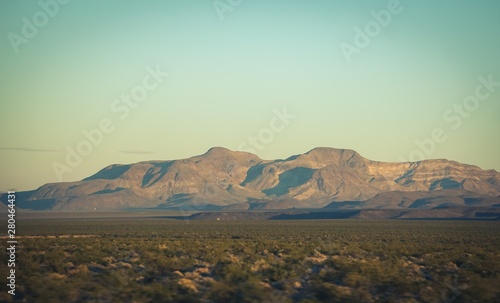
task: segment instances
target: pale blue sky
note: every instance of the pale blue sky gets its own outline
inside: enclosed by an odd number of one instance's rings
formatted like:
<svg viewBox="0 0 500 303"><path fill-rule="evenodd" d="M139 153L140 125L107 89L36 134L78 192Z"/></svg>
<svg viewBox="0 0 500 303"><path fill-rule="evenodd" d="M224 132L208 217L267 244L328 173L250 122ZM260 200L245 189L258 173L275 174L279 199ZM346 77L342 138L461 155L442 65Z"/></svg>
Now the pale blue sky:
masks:
<svg viewBox="0 0 500 303"><path fill-rule="evenodd" d="M367 158L384 161L406 159L419 148L414 141L429 138L434 129L441 128L447 137L445 143L437 143L434 151L423 155L427 158L445 158L500 171L500 144L498 140L500 104L500 88L491 92L455 131L442 115L476 91L480 76L500 81L500 1L400 1L401 11L392 15L389 23L348 63L340 46L342 42L354 45L356 27L361 29L374 20L371 11L387 10L389 1L246 1L223 14L223 21L210 1L72 1L59 8L27 43L12 47L12 34L23 36L23 17L32 20L44 13L37 1L0 1L0 93L2 118L0 122L0 191L10 189L24 190L60 180L52 167L55 162L66 165L67 146L74 148L85 138L81 131L96 128L102 119L111 119L114 128L77 166L62 174L63 181L79 180L110 164L181 158L203 153L212 146L222 146L235 150L251 136L265 135L276 110L286 109L294 117L256 152L263 159L283 158L321 146L355 149ZM115 99L141 85L149 67L159 66L170 75L123 119L111 108Z"/></svg>

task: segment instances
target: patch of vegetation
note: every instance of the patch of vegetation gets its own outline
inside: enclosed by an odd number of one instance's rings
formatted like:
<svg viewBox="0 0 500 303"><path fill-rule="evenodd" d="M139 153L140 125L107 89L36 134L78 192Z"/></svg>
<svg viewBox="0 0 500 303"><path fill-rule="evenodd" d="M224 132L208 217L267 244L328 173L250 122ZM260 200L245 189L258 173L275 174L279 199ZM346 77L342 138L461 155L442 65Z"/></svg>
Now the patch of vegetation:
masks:
<svg viewBox="0 0 500 303"><path fill-rule="evenodd" d="M15 299L3 292L0 296L2 302L294 302L500 302L500 224L496 222L448 221L371 221L367 220L309 221L221 221L215 222L150 219L146 220L90 220L24 221L19 223L19 240L16 272L18 277ZM7 272L5 254L0 272Z"/></svg>

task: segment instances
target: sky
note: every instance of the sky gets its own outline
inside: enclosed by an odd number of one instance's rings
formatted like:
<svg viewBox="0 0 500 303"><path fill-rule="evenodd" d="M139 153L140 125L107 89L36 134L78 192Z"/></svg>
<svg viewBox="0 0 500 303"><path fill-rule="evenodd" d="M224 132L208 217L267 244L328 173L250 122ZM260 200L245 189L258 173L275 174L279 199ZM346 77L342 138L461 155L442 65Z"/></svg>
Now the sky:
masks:
<svg viewBox="0 0 500 303"><path fill-rule="evenodd" d="M212 146L253 152L263 159L278 159L305 152L315 147L353 148L366 158L382 161L410 161L444 158L500 171L500 118L500 1L410 1L318 1L221 0L213 1L155 1L42 0L38 1L0 1L0 191L35 189L46 183L80 180L111 164L185 158L205 153Z"/></svg>

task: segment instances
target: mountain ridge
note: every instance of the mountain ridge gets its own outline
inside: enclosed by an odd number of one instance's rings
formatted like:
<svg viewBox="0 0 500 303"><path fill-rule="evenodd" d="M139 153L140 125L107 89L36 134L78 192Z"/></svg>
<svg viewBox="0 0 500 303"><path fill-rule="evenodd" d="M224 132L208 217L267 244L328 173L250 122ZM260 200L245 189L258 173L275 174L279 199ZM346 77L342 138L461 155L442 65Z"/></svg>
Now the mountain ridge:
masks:
<svg viewBox="0 0 500 303"><path fill-rule="evenodd" d="M500 174L495 170L483 170L477 166L441 159L412 162L383 162L366 159L354 150L317 147L305 153L291 156L285 159L264 160L251 153L231 150L221 147L213 147L203 154L184 159L160 161L143 161L132 164L113 164L80 181L46 184L33 191L24 192L18 204L20 208L55 210L79 210L141 208L181 209L198 211L216 209L257 209L328 208L332 203L357 202L359 207L383 208L388 206L399 207L396 200L433 199L430 203L422 203L422 208L435 207L448 201L450 205L466 206L466 199L479 199L478 205L500 205Z"/></svg>

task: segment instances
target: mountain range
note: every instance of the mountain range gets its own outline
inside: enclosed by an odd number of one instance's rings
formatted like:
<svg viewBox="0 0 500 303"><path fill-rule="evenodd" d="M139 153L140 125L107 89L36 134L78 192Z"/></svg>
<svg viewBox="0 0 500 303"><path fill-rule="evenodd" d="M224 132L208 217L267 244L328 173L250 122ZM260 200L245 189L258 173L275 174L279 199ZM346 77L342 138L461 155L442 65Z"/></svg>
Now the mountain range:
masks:
<svg viewBox="0 0 500 303"><path fill-rule="evenodd" d="M165 161L148 161L124 165L117 164L109 166L82 181L45 184L36 190L17 193L17 207L35 210L92 210L142 208L154 208L187 211L230 211L304 209L344 210L349 209L427 209L449 207L500 207L500 173L494 170L484 170L478 167L447 160L430 160L395 163L373 161L363 157L353 150L329 148L316 148L306 153L279 160L264 160L253 154L214 147L204 154L185 159Z"/></svg>

